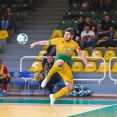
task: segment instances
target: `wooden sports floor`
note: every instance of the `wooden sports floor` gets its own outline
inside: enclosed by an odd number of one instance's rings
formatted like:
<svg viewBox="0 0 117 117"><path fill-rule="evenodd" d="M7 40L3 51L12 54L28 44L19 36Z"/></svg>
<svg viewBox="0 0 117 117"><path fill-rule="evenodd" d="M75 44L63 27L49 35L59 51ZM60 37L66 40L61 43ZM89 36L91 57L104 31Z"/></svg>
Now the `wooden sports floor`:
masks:
<svg viewBox="0 0 117 117"><path fill-rule="evenodd" d="M8 96L4 97L0 97L0 117L117 117L117 99L96 98L87 97L83 98L66 96L61 98L56 101L54 107L50 106L49 102L50 102L49 98L47 96L43 97L39 96Z"/></svg>

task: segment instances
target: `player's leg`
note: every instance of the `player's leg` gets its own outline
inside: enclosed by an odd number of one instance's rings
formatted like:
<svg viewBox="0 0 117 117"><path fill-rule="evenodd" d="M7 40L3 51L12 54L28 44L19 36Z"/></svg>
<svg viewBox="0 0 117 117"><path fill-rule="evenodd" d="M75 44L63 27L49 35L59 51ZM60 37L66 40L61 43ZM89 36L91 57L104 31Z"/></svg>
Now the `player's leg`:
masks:
<svg viewBox="0 0 117 117"><path fill-rule="evenodd" d="M54 64L53 66L48 73L46 77L41 84L41 87L44 88L49 80L50 80L51 77L54 73L59 71L62 67L64 63L64 61L62 60L57 60Z"/></svg>
<svg viewBox="0 0 117 117"><path fill-rule="evenodd" d="M46 86L50 92L50 94L54 94L54 89L53 91L54 87L53 89L54 86L53 85L57 83L58 81L59 83L59 77L53 76L52 76L50 80L48 82Z"/></svg>
<svg viewBox="0 0 117 117"><path fill-rule="evenodd" d="M54 105L54 101L58 98L62 96L67 94L73 90L73 83L74 85L72 74L69 66L65 63L64 64L62 68L58 73L62 76L63 80L65 83L66 87L63 87L61 90L54 94L50 94L50 102L52 106Z"/></svg>

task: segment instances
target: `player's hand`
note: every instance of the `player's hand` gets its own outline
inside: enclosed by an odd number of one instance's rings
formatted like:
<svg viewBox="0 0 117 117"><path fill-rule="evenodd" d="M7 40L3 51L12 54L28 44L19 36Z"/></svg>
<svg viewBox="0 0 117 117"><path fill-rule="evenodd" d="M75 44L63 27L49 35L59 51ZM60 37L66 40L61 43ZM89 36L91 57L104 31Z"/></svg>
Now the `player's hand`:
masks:
<svg viewBox="0 0 117 117"><path fill-rule="evenodd" d="M86 65L88 68L92 68L92 64L88 64Z"/></svg>
<svg viewBox="0 0 117 117"><path fill-rule="evenodd" d="M35 44L36 43L32 43L30 46L31 49L34 48Z"/></svg>

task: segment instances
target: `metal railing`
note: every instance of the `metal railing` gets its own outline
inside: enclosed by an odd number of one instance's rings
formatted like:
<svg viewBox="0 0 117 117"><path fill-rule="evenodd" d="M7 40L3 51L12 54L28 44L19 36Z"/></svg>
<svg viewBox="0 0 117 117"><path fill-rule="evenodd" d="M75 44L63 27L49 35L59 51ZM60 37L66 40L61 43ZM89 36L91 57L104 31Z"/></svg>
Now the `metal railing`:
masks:
<svg viewBox="0 0 117 117"><path fill-rule="evenodd" d="M102 78L100 79L80 79L78 78L79 79L75 79L73 80L80 81L98 81L99 85L101 81L105 79L106 75L106 68L105 59L102 57L85 57L88 58L95 58L93 59L99 58L103 60L104 64L104 74ZM79 57L74 57L76 56L72 57L73 58L81 58Z"/></svg>
<svg viewBox="0 0 117 117"><path fill-rule="evenodd" d="M112 57L109 61L109 76L112 81L114 81L115 86L116 85L117 79L114 79L111 74L111 64L113 59L117 59L117 57Z"/></svg>
<svg viewBox="0 0 117 117"><path fill-rule="evenodd" d="M97 59L99 58L103 60L104 64L104 74L102 78L98 79L75 79L73 80L86 81L98 81L99 85L101 81L105 79L106 75L106 68L105 59L102 57L85 57L88 58L96 58L94 59L98 58ZM22 72L22 65L23 67L22 62L24 59L35 58L48 58L45 56L25 56L21 58L20 61L20 72ZM81 58L77 56L78 57L74 56L71 58Z"/></svg>

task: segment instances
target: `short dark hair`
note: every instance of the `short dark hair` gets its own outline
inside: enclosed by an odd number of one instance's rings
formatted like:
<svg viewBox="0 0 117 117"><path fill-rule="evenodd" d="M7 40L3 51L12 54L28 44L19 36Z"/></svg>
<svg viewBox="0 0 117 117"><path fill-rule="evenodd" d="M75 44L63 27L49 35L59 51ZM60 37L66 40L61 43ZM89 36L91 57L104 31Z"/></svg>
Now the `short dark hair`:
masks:
<svg viewBox="0 0 117 117"><path fill-rule="evenodd" d="M88 15L84 18L90 18L90 16Z"/></svg>
<svg viewBox="0 0 117 117"><path fill-rule="evenodd" d="M74 36L74 32L73 28L68 28L64 31L66 32L70 32L72 36L73 34Z"/></svg>
<svg viewBox="0 0 117 117"><path fill-rule="evenodd" d="M0 59L1 64L2 62L2 60Z"/></svg>
<svg viewBox="0 0 117 117"><path fill-rule="evenodd" d="M90 28L90 25L86 23L84 26L89 26Z"/></svg>
<svg viewBox="0 0 117 117"><path fill-rule="evenodd" d="M50 53L46 56L50 56L52 57L54 56Z"/></svg>
<svg viewBox="0 0 117 117"><path fill-rule="evenodd" d="M105 16L109 16L110 18L110 15L109 14L105 14Z"/></svg>
<svg viewBox="0 0 117 117"><path fill-rule="evenodd" d="M82 15L80 15L79 18L82 17L84 21L84 16Z"/></svg>

